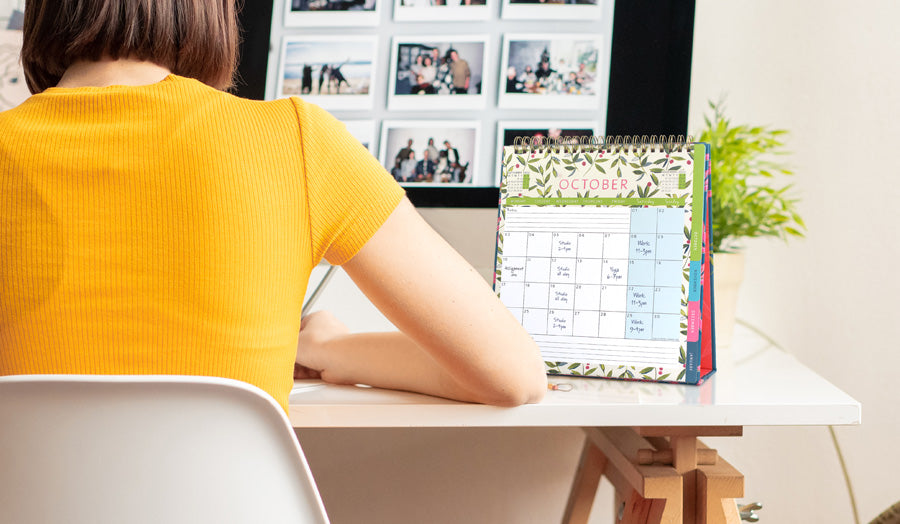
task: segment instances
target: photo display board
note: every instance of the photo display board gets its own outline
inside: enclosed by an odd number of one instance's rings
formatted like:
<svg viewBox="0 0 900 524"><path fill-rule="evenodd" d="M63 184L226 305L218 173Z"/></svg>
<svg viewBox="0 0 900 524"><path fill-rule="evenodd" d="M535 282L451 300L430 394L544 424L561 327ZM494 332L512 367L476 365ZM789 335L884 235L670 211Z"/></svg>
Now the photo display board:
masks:
<svg viewBox="0 0 900 524"><path fill-rule="evenodd" d="M265 99L298 96L331 112L378 157L383 166L410 192L433 193L438 205L446 193L480 189L496 191L500 184L501 150L519 137L575 137L605 134L614 5L613 0L564 0L547 2L510 0L274 0Z"/></svg>

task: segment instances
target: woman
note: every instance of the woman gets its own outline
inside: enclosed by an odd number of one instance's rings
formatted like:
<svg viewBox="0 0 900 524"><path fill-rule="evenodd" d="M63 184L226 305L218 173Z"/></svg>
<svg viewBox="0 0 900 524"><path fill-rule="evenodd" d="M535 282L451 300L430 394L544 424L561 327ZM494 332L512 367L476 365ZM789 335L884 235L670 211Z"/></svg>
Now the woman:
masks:
<svg viewBox="0 0 900 524"><path fill-rule="evenodd" d="M423 65L420 71L421 76L422 75L424 83L430 86L434 83L436 77L437 71L430 56L425 56L423 61Z"/></svg>
<svg viewBox="0 0 900 524"><path fill-rule="evenodd" d="M414 151L410 150L408 153L407 158L401 162L400 170L402 181L407 182L413 182L417 181L415 174L415 168L417 163Z"/></svg>
<svg viewBox="0 0 900 524"><path fill-rule="evenodd" d="M233 0L53 0L30 0L26 7L22 59L32 97L17 108L0 114L0 374L59 373L187 374L225 376L255 384L270 393L286 410L295 362L301 373L335 383L363 383L497 405L510 405L540 400L546 385L536 346L480 278L418 215L394 180L331 115L297 98L262 103L240 99L222 91L232 83L238 36ZM342 266L366 295L400 328L400 332L351 334L331 314L318 313L299 319L310 270L323 258Z"/></svg>

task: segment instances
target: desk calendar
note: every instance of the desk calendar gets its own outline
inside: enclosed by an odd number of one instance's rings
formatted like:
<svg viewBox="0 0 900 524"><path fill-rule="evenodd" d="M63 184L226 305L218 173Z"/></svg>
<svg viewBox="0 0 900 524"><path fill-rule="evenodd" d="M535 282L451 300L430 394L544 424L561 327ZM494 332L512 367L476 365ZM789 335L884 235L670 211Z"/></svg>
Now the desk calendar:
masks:
<svg viewBox="0 0 900 524"><path fill-rule="evenodd" d="M618 143L577 146L548 145L504 147L494 287L501 300L539 344L548 373L689 383L696 384L715 369L712 317L712 279L709 224L708 145L675 142Z"/></svg>

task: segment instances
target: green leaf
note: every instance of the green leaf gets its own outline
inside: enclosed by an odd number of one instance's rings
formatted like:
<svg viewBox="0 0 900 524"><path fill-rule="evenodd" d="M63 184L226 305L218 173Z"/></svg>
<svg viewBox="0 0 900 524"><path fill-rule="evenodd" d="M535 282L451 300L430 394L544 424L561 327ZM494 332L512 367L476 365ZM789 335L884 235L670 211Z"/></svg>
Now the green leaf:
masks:
<svg viewBox="0 0 900 524"><path fill-rule="evenodd" d="M579 363L574 363L568 366L569 371L570 370L573 370L577 368L582 364Z"/></svg>
<svg viewBox="0 0 900 524"><path fill-rule="evenodd" d="M644 375L652 372L655 368L653 367L646 367L640 371L640 374Z"/></svg>
<svg viewBox="0 0 900 524"><path fill-rule="evenodd" d="M682 370L678 375L676 379L677 381L681 381L684 378L686 370Z"/></svg>
<svg viewBox="0 0 900 524"><path fill-rule="evenodd" d="M711 145L710 161L711 167L713 242L711 248L715 253L732 249L741 239L757 237L775 237L783 240L803 236L807 227L797 212L798 199L792 196L793 185L783 183L785 177L792 176L793 172L782 159L786 154L784 147L785 130L755 125L735 124L724 115L724 102L709 102L712 115L704 115L705 125L697 139Z"/></svg>

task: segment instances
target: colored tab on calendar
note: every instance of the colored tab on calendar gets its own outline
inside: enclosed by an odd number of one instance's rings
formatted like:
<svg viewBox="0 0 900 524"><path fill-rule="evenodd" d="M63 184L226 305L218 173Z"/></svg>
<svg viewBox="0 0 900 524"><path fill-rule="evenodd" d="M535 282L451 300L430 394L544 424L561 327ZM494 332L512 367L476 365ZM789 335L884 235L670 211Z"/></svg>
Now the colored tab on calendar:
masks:
<svg viewBox="0 0 900 524"><path fill-rule="evenodd" d="M700 300L702 289L701 270L702 264L698 261L690 261L689 288L688 302L697 302Z"/></svg>
<svg viewBox="0 0 900 524"><path fill-rule="evenodd" d="M688 302L687 334L687 342L696 342L699 340L699 336L701 321L701 316L700 301Z"/></svg>

